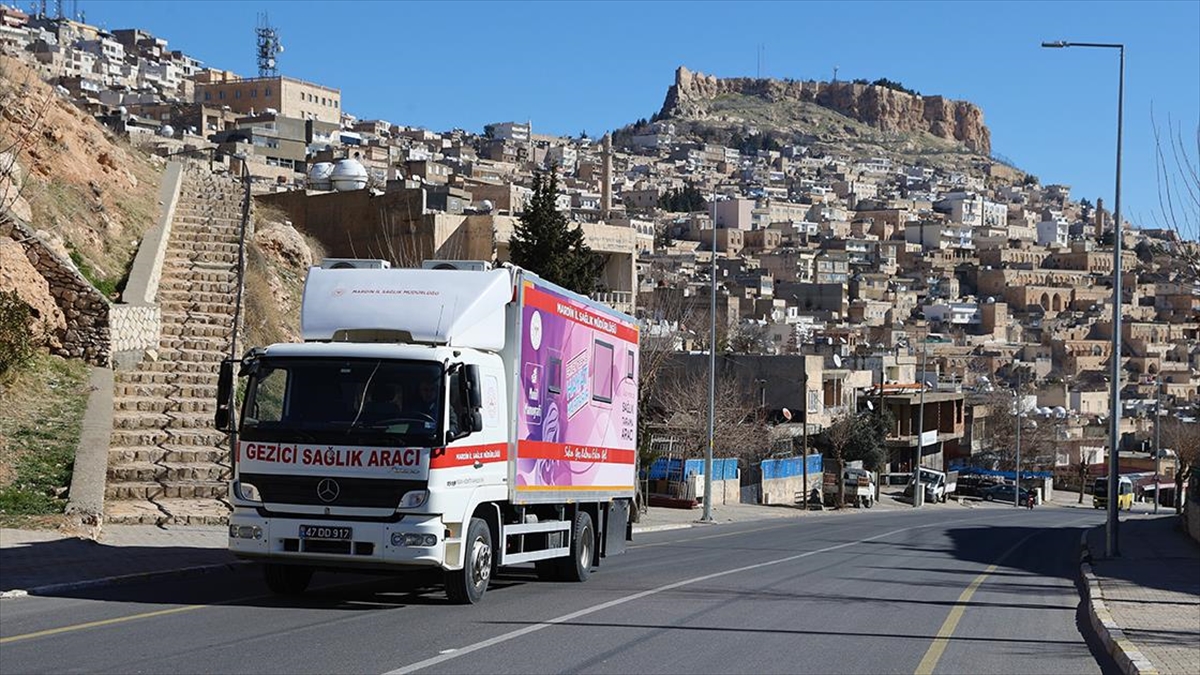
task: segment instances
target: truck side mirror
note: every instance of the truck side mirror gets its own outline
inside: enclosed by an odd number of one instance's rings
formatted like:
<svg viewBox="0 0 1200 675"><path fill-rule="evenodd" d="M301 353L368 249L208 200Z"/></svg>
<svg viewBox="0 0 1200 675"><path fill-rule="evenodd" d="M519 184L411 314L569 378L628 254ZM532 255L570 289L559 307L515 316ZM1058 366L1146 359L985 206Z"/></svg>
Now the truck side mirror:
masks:
<svg viewBox="0 0 1200 675"><path fill-rule="evenodd" d="M466 389L464 392L464 399L470 409L477 410L482 407L482 403L480 379L480 374L478 365L470 364L465 366L465 376L463 382Z"/></svg>
<svg viewBox="0 0 1200 675"><path fill-rule="evenodd" d="M214 425L217 430L228 432L233 431L232 416L232 408L233 402L232 398L234 377L233 368L238 361L228 359L221 361L218 380L216 399L217 406L214 415Z"/></svg>

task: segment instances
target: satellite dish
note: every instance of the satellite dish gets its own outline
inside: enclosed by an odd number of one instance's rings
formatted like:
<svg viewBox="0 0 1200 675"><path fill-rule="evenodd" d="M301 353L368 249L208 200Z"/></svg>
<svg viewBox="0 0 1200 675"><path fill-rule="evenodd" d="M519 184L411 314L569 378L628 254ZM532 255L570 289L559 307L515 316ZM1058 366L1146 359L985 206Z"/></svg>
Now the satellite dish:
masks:
<svg viewBox="0 0 1200 675"><path fill-rule="evenodd" d="M833 355L833 360L835 367L840 368L842 367L842 360L840 356L836 354Z"/></svg>
<svg viewBox="0 0 1200 675"><path fill-rule="evenodd" d="M870 411L874 411L875 407L872 401L867 399L866 404L867 406Z"/></svg>
<svg viewBox="0 0 1200 675"><path fill-rule="evenodd" d="M792 420L793 416L792 412L788 408L785 407L781 409L781 413L785 420L790 421Z"/></svg>

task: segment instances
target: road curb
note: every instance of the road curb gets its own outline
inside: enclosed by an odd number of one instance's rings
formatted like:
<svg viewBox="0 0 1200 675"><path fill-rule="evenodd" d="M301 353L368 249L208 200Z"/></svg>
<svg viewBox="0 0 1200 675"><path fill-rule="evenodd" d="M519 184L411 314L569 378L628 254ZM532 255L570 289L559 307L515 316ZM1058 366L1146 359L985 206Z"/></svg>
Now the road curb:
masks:
<svg viewBox="0 0 1200 675"><path fill-rule="evenodd" d="M1082 587L1091 625L1098 635L1107 652L1114 658L1124 675L1159 675L1159 672L1126 636L1123 630L1114 620L1103 599L1099 582L1093 571L1091 562L1092 556L1087 540L1089 530L1083 530L1080 542L1080 568L1083 581Z"/></svg>
<svg viewBox="0 0 1200 675"><path fill-rule="evenodd" d="M0 592L0 599L52 595L113 585L154 579L183 578L227 570L233 570L254 564L253 561L234 560L229 562L121 575L86 580L82 581L51 584L23 589L16 589Z"/></svg>

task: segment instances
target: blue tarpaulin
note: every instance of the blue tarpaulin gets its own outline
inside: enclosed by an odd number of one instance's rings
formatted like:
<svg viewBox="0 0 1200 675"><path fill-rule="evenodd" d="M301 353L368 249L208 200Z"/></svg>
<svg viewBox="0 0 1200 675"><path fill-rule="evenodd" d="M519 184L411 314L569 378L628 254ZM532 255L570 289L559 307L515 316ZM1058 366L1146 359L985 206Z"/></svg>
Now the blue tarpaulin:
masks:
<svg viewBox="0 0 1200 675"><path fill-rule="evenodd" d="M665 458L659 457L651 466L648 473L648 479L664 479L676 481L683 481L690 475L704 475L704 467L705 461L700 459ZM734 480L738 478L737 463L737 458L713 459L713 480Z"/></svg>
<svg viewBox="0 0 1200 675"><path fill-rule="evenodd" d="M804 457L794 457L785 459L763 460L761 466L763 479L785 478L804 475ZM818 454L808 455L808 464L807 471L809 475L823 473L823 457Z"/></svg>

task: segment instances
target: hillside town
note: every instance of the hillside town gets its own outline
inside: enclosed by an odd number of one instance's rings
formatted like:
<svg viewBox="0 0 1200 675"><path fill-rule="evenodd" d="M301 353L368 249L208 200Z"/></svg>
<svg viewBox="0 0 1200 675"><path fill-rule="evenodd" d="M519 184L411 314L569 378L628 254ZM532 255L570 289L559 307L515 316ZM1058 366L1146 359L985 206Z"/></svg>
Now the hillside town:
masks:
<svg viewBox="0 0 1200 675"><path fill-rule="evenodd" d="M559 210L582 229L588 246L604 258L594 299L634 315L641 321L643 349L660 349L676 372L706 373L711 345L709 304L715 302L720 375L736 384L727 405L745 405L767 429L759 448L717 447L721 456L757 459L795 452L848 412L889 411L886 473L911 474L916 453L925 468L1012 471L1015 459L1001 429L1017 413L1031 425L1020 470L1054 475L1057 485L1078 489L1081 475L1102 476L1108 451L1114 238L1122 241L1122 315L1121 462L1145 491L1157 467L1165 485L1175 480L1173 454L1150 452L1156 419L1193 420L1200 397L1200 291L1194 245L1173 232L1115 222L1108 204L1028 174L990 155L985 127L968 139L933 128L896 131L938 136L954 163L889 150L840 152L819 134L786 135L764 124L707 116L721 134L697 133L696 117L680 118L684 90L703 77L680 67L663 111L599 138L538 134L536 121L498 121L479 130L434 131L381 119L359 119L335 83L312 83L277 73L272 59L253 77L209 67L139 28L105 30L76 19L0 6L0 51L35 68L41 78L115 134L156 155L192 157L197 164L252 176L256 207L281 210L295 229L318 240L331 258L381 258L401 268L429 259L504 262L536 172L556 172ZM702 419L702 410L662 412L650 427L654 444L684 457L701 456L703 448L675 442ZM860 83L813 84L857 93L878 85Z"/></svg>

